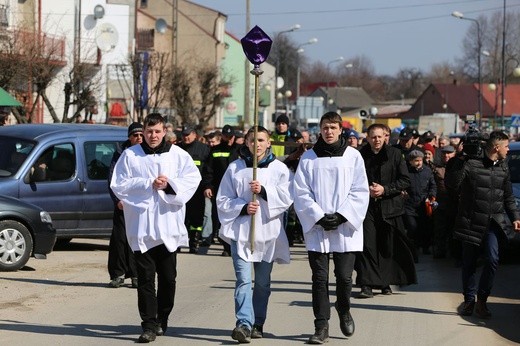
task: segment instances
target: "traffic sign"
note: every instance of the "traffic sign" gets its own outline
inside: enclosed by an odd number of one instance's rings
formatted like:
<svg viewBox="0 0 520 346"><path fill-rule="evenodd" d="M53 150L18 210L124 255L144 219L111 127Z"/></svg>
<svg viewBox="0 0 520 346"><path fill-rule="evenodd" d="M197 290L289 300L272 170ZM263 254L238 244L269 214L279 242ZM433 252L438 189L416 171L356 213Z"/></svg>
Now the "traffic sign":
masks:
<svg viewBox="0 0 520 346"><path fill-rule="evenodd" d="M512 114L511 117L511 127L520 127L520 114Z"/></svg>

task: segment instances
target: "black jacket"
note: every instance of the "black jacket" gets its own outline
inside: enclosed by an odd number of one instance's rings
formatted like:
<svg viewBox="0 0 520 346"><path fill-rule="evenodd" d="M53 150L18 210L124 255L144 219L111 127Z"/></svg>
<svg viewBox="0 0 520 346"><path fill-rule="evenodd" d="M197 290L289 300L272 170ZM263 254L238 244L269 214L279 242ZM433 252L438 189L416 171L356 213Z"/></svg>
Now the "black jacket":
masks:
<svg viewBox="0 0 520 346"><path fill-rule="evenodd" d="M199 141L195 140L195 141L189 144L182 143L178 146L185 150L192 158L195 164L198 168L202 174L203 166L207 163L210 152L209 146Z"/></svg>
<svg viewBox="0 0 520 346"><path fill-rule="evenodd" d="M424 202L427 198L436 197L437 188L432 171L428 166L424 165L418 170L413 166L408 166L408 170L411 183L409 188L407 189L408 197L405 201L405 209L407 215L417 216L418 208L424 208Z"/></svg>
<svg viewBox="0 0 520 346"><path fill-rule="evenodd" d="M240 145L235 144L229 146L227 142L222 141L221 143L211 148L210 153L208 157L208 161L204 164L202 174L202 185L204 189L211 188L216 195L223 176L229 164L233 161L239 158L239 153Z"/></svg>
<svg viewBox="0 0 520 346"><path fill-rule="evenodd" d="M513 196L509 169L505 161L494 162L485 156L481 158L457 159L453 163L453 168L447 171L446 184L459 193L459 206L454 231L455 238L477 245L481 244L482 239L489 228L490 222L494 221L506 235L512 233L511 220L520 220L520 214L516 208L514 194Z"/></svg>
<svg viewBox="0 0 520 346"><path fill-rule="evenodd" d="M382 218L387 219L402 215L404 214L404 199L401 193L410 186L410 179L408 174L407 167L400 150L386 144L378 154L374 154L369 144L359 150L365 162L369 184L376 182L384 187L384 195L380 201L381 205Z"/></svg>

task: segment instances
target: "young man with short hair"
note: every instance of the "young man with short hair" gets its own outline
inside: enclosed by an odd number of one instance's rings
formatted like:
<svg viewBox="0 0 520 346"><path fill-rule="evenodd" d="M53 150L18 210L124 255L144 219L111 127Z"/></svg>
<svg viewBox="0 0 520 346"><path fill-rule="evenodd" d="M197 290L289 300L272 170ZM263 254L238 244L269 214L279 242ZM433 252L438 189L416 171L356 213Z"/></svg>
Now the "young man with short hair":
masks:
<svg viewBox="0 0 520 346"><path fill-rule="evenodd" d="M110 186L115 195L122 201L128 241L135 255L138 278L138 305L143 332L140 336L138 342L143 343L154 341L157 335L163 335L168 325L168 318L174 306L177 270L176 265L176 252L178 246L188 246L188 237L185 225L185 206L197 189L201 176L190 155L182 149L165 141L166 130L164 118L158 113L151 113L144 119L144 142L126 149L116 163ZM157 293L155 289L156 273L158 285Z"/></svg>
<svg viewBox="0 0 520 346"><path fill-rule="evenodd" d="M229 165L222 179L216 201L221 222L220 237L230 245L236 277L235 292L235 304L236 326L232 333L232 338L240 343L249 343L252 338L263 338L263 326L266 320L268 300L271 292L271 273L274 261L288 265L290 258L289 244L283 226L283 215L292 203L291 182L289 169L271 153L269 134L265 128L259 126L257 132L257 145L255 149L254 128L249 130L246 136L246 145L240 148L240 158ZM258 157L257 180L253 180L253 154ZM254 267L254 287L252 291L251 271ZM254 239L251 231L254 214ZM256 202L252 201L253 194L257 195Z"/></svg>
<svg viewBox="0 0 520 346"><path fill-rule="evenodd" d="M369 195L368 183L362 158L358 150L349 146L346 139L342 136L342 117L334 112L327 112L320 118L320 136L313 148L303 153L294 177L294 206L302 226L312 274L312 303L314 315L315 333L309 339L309 344L322 344L329 339L330 301L329 294L329 261L332 256L334 262L336 281L336 299L335 307L339 315L341 332L346 336L354 335L355 325L350 310L350 299L352 287L352 275L356 257L355 253L363 251L363 221L368 207Z"/></svg>

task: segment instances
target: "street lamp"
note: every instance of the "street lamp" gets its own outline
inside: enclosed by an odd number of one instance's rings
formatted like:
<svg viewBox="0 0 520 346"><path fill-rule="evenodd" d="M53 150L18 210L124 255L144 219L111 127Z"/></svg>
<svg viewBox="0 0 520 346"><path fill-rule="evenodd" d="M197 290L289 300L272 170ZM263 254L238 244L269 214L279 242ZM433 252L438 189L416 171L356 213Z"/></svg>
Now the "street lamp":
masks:
<svg viewBox="0 0 520 346"><path fill-rule="evenodd" d="M298 56L297 67L296 95L296 99L297 101L300 96L300 75L301 71L299 58ZM310 38L306 43L300 44L297 48L297 53L300 54L304 52L303 46L314 44L318 42L318 38Z"/></svg>
<svg viewBox="0 0 520 346"><path fill-rule="evenodd" d="M328 111L329 105L329 88L330 80L328 76L327 75L326 91L326 105ZM327 74L329 73L329 68L331 64L344 60L343 56L339 56L339 57L335 59L328 62L327 65Z"/></svg>
<svg viewBox="0 0 520 346"><path fill-rule="evenodd" d="M298 124L301 117L300 117L298 105L298 101L300 97L300 78L301 72L300 61L300 57L298 56L297 59L297 65L296 86L296 110L295 119ZM308 42L303 43L298 46L296 51L298 55L301 54L304 52L303 46L314 44L318 42L318 38L312 38L307 41Z"/></svg>
<svg viewBox="0 0 520 346"><path fill-rule="evenodd" d="M286 33L294 32L295 31L300 29L302 25L298 24L294 24L294 25L289 28L289 29L281 31L276 34L276 38L275 42L278 43L280 36ZM281 51L277 50L276 61L275 74L275 78L276 84L278 84L278 80L280 65L280 52ZM276 91L277 85L275 85L275 93Z"/></svg>
<svg viewBox="0 0 520 346"><path fill-rule="evenodd" d="M463 13L457 11L453 11L451 15L456 18L471 21L475 23L477 27L477 40L478 52L477 56L478 74L478 83L479 87L478 92L478 101L479 123L480 128L482 124L482 91L481 68L481 56L482 44L481 35L480 24L477 19L472 18L464 17Z"/></svg>

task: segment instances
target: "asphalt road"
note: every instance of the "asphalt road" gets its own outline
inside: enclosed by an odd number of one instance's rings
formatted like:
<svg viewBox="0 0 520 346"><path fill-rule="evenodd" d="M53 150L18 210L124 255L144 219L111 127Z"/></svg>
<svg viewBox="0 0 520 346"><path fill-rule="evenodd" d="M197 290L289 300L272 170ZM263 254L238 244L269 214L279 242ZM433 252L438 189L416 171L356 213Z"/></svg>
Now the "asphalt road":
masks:
<svg viewBox="0 0 520 346"><path fill-rule="evenodd" d="M136 299L136 290L129 287L129 280L119 289L107 288L108 276L106 269L108 240L74 240L64 250L56 250L45 260L31 259L26 267L18 272L0 273L0 345L119 345L135 343L141 331ZM373 299L352 299L356 333L348 339L341 334L336 313L332 310L329 345L488 345L510 345L520 343L520 265L516 263L502 264L499 268L493 293L488 305L493 314L492 319L484 321L475 317L463 318L457 315L456 310L462 299L460 291L460 268L455 267L452 260L435 260L423 255L417 267L419 284L407 287L395 287L393 296L376 295ZM221 249L217 247L210 249L206 255L191 255L184 252L178 255L177 296L167 335L157 338L153 345L231 345L236 343L229 337L235 322L233 299L234 275L230 258L220 257ZM258 345L303 345L314 330L311 300L310 272L304 247L300 245L292 248L292 263L288 265L275 265L272 277L273 287L263 339L251 342ZM353 297L359 292L359 288L354 288Z"/></svg>

